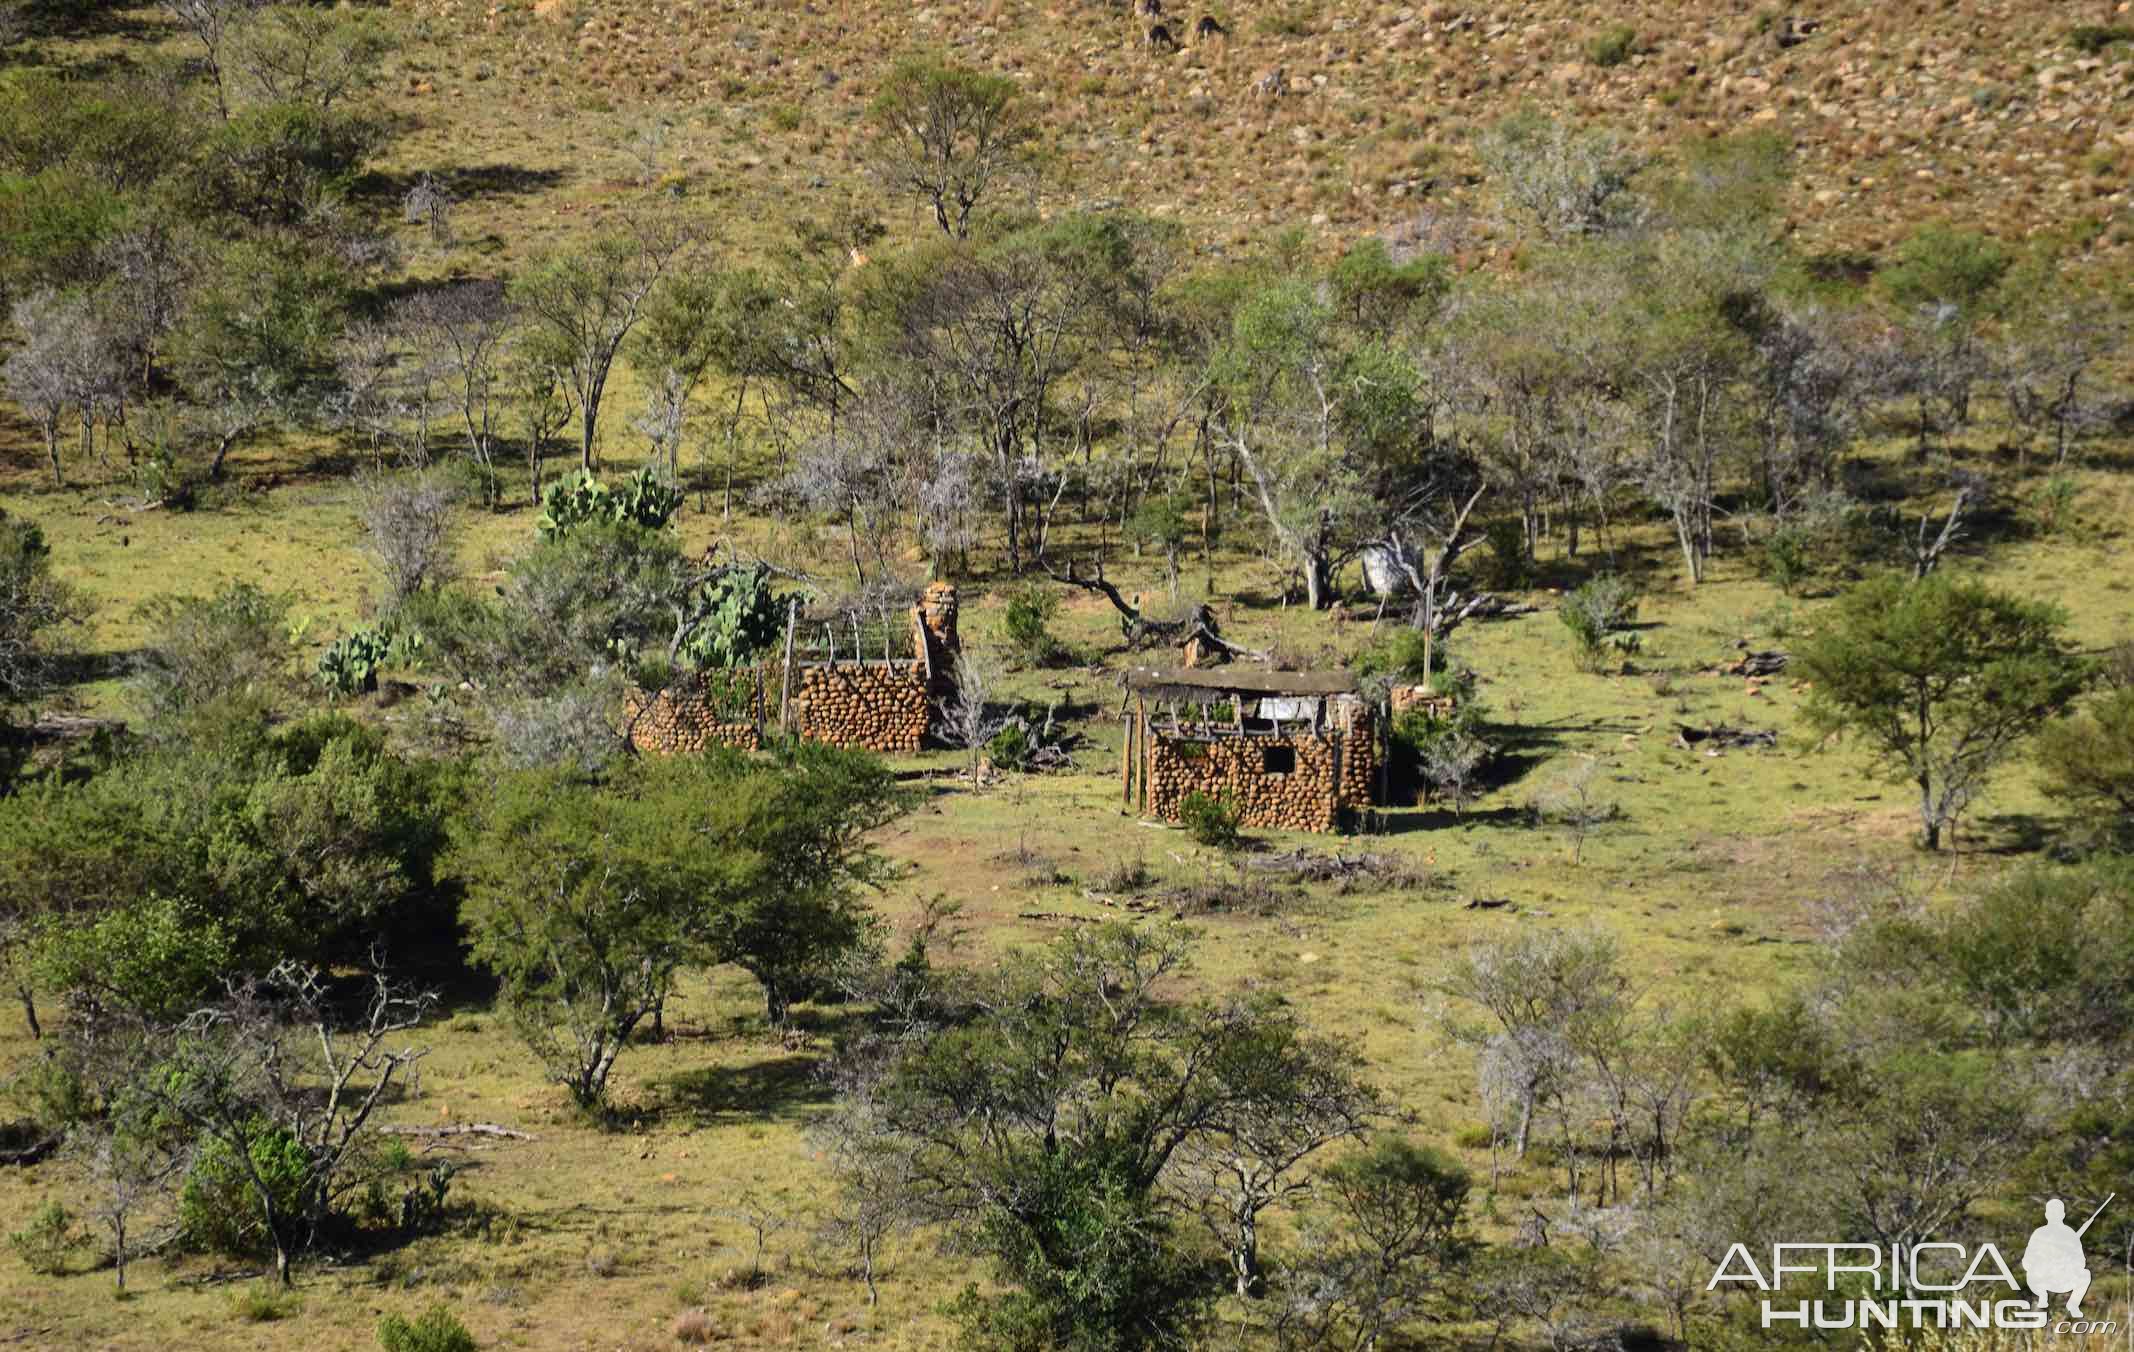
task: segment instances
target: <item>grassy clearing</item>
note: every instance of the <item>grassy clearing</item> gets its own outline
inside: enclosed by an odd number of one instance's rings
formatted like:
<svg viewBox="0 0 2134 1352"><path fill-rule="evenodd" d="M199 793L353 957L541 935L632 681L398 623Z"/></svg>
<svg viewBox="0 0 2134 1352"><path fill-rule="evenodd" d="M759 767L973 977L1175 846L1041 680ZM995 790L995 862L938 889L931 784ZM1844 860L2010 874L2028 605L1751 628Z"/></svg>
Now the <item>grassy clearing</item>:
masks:
<svg viewBox="0 0 2134 1352"><path fill-rule="evenodd" d="M1454 647L1481 674L1505 768L1463 816L1430 807L1387 812L1382 837L1363 842L1260 836L1265 845L1387 849L1407 857L1426 883L1398 891L1299 889L1277 903L1202 916L1198 980L1211 988L1270 985L1304 1004L1316 1023L1354 1042L1434 1142L1474 1141L1481 1117L1468 1058L1435 1034L1429 980L1458 945L1519 927L1596 925L1616 935L1651 999L1686 1005L1752 997L1795 983L1814 961L1819 906L1892 877L1934 895L1971 887L2032 848L2046 824L2026 766L2012 767L1945 857L1915 853L1911 804L1903 791L1868 778L1850 750L1814 751L1796 735L1797 687L1707 674L1739 647L1781 647L1816 624L1821 598L1786 599L1731 557L1695 591L1672 582L1662 537L1638 531L1621 561L1648 581L1634 674L1579 674L1545 589L1538 614L1463 629ZM939 1346L938 1303L977 1274L919 1244L897 1253L879 1306L812 1233L827 1181L803 1135L823 1101L812 1068L838 1027L836 1010L808 1010L800 1037L772 1038L748 978L725 970L687 986L667 1043L634 1047L619 1068L618 1097L636 1125L611 1135L583 1126L494 1013L469 1003L434 1026L419 1088L394 1114L405 1123L503 1121L541 1138L434 1150L471 1166L454 1181L458 1229L406 1249L302 1273L299 1304L254 1323L231 1296L231 1271L188 1257L141 1263L132 1300L114 1301L108 1271L45 1278L0 1261L0 1329L48 1346L366 1349L379 1315L448 1300L487 1346L664 1348L684 1324L741 1347ZM1061 915L1115 916L1099 897L1123 862L1145 864L1148 896L1187 882L1245 883L1234 863L1126 815L1117 798L1116 686L1100 667L1073 666L1013 675L1015 693L1066 707L1090 742L1078 773L989 784L932 779L917 810L885 830L880 844L904 869L881 903L900 923L936 892L963 902L968 960L1058 931ZM8 492L0 504L44 520L63 566L100 604L85 646L114 655L140 639L131 608L147 596L246 576L296 590L320 640L368 603L349 489L290 477L279 486L204 511L105 520L95 493ZM2061 600L2085 645L2134 633L2134 591L2125 582L2125 481L2083 473L2073 525L1954 562L2012 588ZM1333 659L1368 641L1368 617L1341 624L1266 600L1257 562L1222 558L1217 571L1240 588L1212 599L1242 641ZM1576 865L1566 831L1531 824L1526 807L1555 778L1587 761L1620 817L1593 830ZM1778 750L1707 754L1674 745L1674 725L1719 721L1779 730ZM67 1190L67 1164L0 1174L0 1216L21 1217ZM1076 594L1063 606L1058 634L1086 658L1107 648L1117 630L1104 603ZM476 572L493 567L531 528L524 510L471 523L464 557ZM1510 1172L1480 1204L1486 1227L1554 1183L1538 1164ZM963 615L967 642L998 646L1002 599L979 584ZM0 1065L19 1065L36 1051L11 1008L0 1021ZM1596 562L1548 557L1543 575L1560 586ZM717 518L691 510L682 525L693 545L717 534ZM91 707L118 707L123 692L107 680L79 692ZM958 754L932 751L909 766L952 770ZM1159 588L1155 564L1127 579ZM755 1278L758 1222L770 1231ZM1461 1151L1487 1175L1484 1151Z"/></svg>

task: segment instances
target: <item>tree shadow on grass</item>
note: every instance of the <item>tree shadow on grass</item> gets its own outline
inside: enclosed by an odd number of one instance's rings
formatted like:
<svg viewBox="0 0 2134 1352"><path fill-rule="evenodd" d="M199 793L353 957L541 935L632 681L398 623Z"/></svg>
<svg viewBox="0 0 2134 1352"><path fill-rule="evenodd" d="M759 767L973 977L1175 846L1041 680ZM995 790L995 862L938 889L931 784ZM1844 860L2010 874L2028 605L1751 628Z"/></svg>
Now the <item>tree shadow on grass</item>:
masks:
<svg viewBox="0 0 2134 1352"><path fill-rule="evenodd" d="M2004 813L1981 816L1962 823L1956 833L1955 846L1964 853L2013 856L2041 853L2062 838L2053 819L2035 813Z"/></svg>
<svg viewBox="0 0 2134 1352"><path fill-rule="evenodd" d="M1422 810L1387 814L1382 817L1380 835L1397 836L1478 826L1523 828L1531 824L1530 815L1524 807L1506 806L1483 809L1471 809L1457 813L1450 808L1432 806Z"/></svg>
<svg viewBox="0 0 2134 1352"><path fill-rule="evenodd" d="M685 1115L703 1126L733 1116L789 1120L802 1116L802 1110L828 1102L834 1095L819 1073L819 1059L805 1055L792 1055L749 1064L707 1066L685 1071L651 1082L662 1115Z"/></svg>

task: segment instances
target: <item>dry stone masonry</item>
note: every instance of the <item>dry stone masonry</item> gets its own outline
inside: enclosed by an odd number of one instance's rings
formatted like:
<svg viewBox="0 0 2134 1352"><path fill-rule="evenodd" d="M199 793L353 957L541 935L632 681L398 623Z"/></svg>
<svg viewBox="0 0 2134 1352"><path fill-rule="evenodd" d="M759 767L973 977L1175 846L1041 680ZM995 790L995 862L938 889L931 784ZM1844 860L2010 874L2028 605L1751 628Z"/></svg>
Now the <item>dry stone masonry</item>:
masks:
<svg viewBox="0 0 2134 1352"><path fill-rule="evenodd" d="M1355 812L1377 801L1380 759L1377 726L1348 673L1289 673L1142 668L1127 673L1129 705L1121 771L1126 802L1158 818L1179 821L1184 800L1195 791L1236 804L1243 825L1258 828L1325 832L1342 829Z"/></svg>
<svg viewBox="0 0 2134 1352"><path fill-rule="evenodd" d="M958 597L954 585L932 583L912 611L911 660L863 660L838 656L826 661L796 660L790 634L781 659L728 673L706 673L655 693L631 691L624 710L630 742L639 750L666 754L696 752L717 744L755 750L779 729L828 745L906 754L920 750L939 702L954 690L954 666L961 647L957 627Z"/></svg>

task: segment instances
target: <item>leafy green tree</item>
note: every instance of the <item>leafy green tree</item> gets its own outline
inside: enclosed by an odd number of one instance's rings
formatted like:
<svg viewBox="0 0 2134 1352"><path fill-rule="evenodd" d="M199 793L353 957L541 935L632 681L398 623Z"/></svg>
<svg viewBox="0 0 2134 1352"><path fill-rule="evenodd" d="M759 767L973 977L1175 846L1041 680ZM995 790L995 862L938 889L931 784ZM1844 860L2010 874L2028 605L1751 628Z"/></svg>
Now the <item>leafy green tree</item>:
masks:
<svg viewBox="0 0 2134 1352"><path fill-rule="evenodd" d="M1021 175L1035 131L1020 107L1015 83L1010 79L927 60L905 60L893 67L868 111L875 132L874 169L891 192L923 201L946 236L968 238L973 213L983 200Z"/></svg>
<svg viewBox="0 0 2134 1352"><path fill-rule="evenodd" d="M456 857L469 889L461 917L470 934L472 958L498 975L513 1022L553 1080L564 1085L580 1108L592 1113L605 1107L609 1075L631 1036L662 1005L691 951L692 894L685 872L690 852L701 848L651 775L632 777L603 791L572 771L527 771L503 780L479 807Z"/></svg>
<svg viewBox="0 0 2134 1352"><path fill-rule="evenodd" d="M1381 339L1354 340L1339 327L1329 298L1309 277L1291 275L1258 286L1236 307L1227 337L1214 354L1207 374L1219 399L1216 424L1221 442L1243 464L1267 526L1303 575L1308 603L1317 610L1332 605L1335 573L1366 546L1377 541L1432 497L1434 450L1421 372Z"/></svg>
<svg viewBox="0 0 2134 1352"><path fill-rule="evenodd" d="M1428 1313L1432 1298L1476 1247L1462 1225L1471 1181L1463 1168L1444 1155L1400 1138L1387 1137L1325 1169L1317 1179L1327 1201L1296 1261L1281 1274L1276 1328L1283 1347L1344 1347L1359 1352L1375 1347L1397 1327Z"/></svg>
<svg viewBox="0 0 2134 1352"><path fill-rule="evenodd" d="M765 763L728 752L627 764L600 782L566 769L527 772L507 778L480 808L461 845L458 864L471 889L463 914L476 960L498 973L523 1036L582 1108L600 1109L613 1065L636 1028L656 1014L683 966L732 963L758 977L771 1020L783 1023L792 1002L823 984L840 959L871 940L875 923L859 892L881 874L865 836L901 806L892 778L873 756L801 744Z"/></svg>
<svg viewBox="0 0 2134 1352"><path fill-rule="evenodd" d="M1805 710L1810 726L1822 733L1848 735L1864 744L1882 770L1917 787L1925 847L1938 849L1944 829L1957 820L2017 746L2065 708L2083 686L2086 671L2062 638L2063 613L2051 605L2024 601L1984 585L1934 574L1914 583L1887 576L1861 583L1840 599L1834 618L1801 648L1799 666L1812 688Z"/></svg>
<svg viewBox="0 0 2134 1352"><path fill-rule="evenodd" d="M29 703L47 693L57 676L59 652L52 643L53 632L86 617L86 607L73 590L52 574L50 548L36 523L0 511L0 709Z"/></svg>
<svg viewBox="0 0 2134 1352"><path fill-rule="evenodd" d="M1989 236L1944 225L1930 225L1917 230L1899 246L1894 264L1877 274L1878 287L1898 308L1912 358L1898 381L1899 391L1915 394L1920 404L1922 439L1931 428L1930 405L1938 405L1956 427L1969 422L1972 389L1985 372L1985 355L1978 336L1998 305L2000 287L2015 257Z"/></svg>
<svg viewBox="0 0 2134 1352"><path fill-rule="evenodd" d="M169 347L174 368L214 446L208 475L219 480L233 447L257 431L276 422L302 420L316 408L331 368L331 345L342 324L351 281L338 263L314 249L242 240L226 248L191 299Z"/></svg>
<svg viewBox="0 0 2134 1352"><path fill-rule="evenodd" d="M172 898L152 896L101 911L85 921L58 919L41 927L34 961L40 982L46 989L66 992L77 1012L88 1004L109 1005L148 1020L174 1022L186 1015L233 967L234 946L226 929L216 919Z"/></svg>

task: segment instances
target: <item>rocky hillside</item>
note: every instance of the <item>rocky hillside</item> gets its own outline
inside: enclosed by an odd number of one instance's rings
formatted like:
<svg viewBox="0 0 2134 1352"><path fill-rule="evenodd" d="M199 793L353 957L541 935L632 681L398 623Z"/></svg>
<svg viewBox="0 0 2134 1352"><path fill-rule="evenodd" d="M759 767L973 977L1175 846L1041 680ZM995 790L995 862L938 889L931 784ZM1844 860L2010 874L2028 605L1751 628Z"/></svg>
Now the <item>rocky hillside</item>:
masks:
<svg viewBox="0 0 2134 1352"><path fill-rule="evenodd" d="M1650 147L1760 126L1797 146L1794 227L1808 250L1875 250L1923 219L1948 217L2015 236L2054 228L2115 262L2134 255L2134 14L2119 0L1836 0L1797 14L1735 0L1627 0L1604 8L1558 0L1439 0L1413 5L1351 0L1168 0L1160 20L1121 2L995 0L725 0L721 3L620 0L406 0L452 62L407 75L410 110L436 140L462 143L468 117L502 117L531 129L545 103L565 128L638 121L672 128L673 172L749 195L817 192L853 181L861 115L889 56L928 49L1014 76L1043 110L1053 164L1048 203L1116 201L1183 215L1222 239L1307 220L1338 236L1421 223L1489 248L1489 205L1469 150L1473 132L1525 104L1609 126ZM1179 42L1174 51L1147 38L1156 23ZM1205 13L1227 32L1198 34Z"/></svg>

